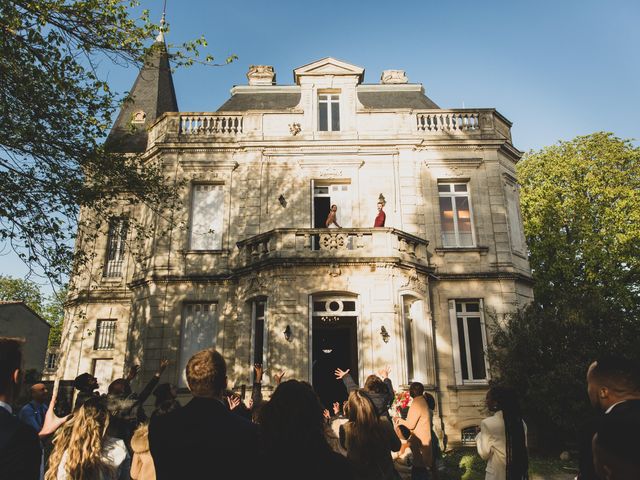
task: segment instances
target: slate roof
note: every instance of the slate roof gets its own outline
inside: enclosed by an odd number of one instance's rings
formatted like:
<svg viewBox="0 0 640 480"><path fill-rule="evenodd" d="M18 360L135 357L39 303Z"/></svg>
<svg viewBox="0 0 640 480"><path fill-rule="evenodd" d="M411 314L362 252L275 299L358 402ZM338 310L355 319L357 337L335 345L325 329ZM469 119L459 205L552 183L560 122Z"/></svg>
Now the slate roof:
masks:
<svg viewBox="0 0 640 480"><path fill-rule="evenodd" d="M166 46L163 39L154 43L154 49L140 71L130 92L131 101L125 101L106 141L106 146L110 151L124 153L137 153L146 151L148 136L147 129L165 112L179 112ZM146 113L145 123L135 124L131 123L134 113L141 110Z"/></svg>
<svg viewBox="0 0 640 480"><path fill-rule="evenodd" d="M223 105L218 108L217 112L232 111L265 110L286 110L296 107L300 101L301 93L288 93L274 92L272 93L237 93L233 95Z"/></svg>
<svg viewBox="0 0 640 480"><path fill-rule="evenodd" d="M377 92L358 92L358 98L365 108L376 109L440 109L438 105L420 91L390 91L388 92L381 91Z"/></svg>

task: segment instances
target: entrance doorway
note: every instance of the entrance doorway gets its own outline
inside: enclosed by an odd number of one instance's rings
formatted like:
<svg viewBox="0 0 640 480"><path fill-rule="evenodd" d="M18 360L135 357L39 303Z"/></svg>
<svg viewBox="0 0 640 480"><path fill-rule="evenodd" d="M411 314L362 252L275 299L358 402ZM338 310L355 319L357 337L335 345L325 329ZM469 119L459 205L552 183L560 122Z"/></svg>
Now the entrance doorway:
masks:
<svg viewBox="0 0 640 480"><path fill-rule="evenodd" d="M312 317L312 383L325 408L331 409L333 402L343 402L347 397L347 392L342 381L335 378L335 371L338 367L343 370L349 369L354 381L358 383L358 359L356 301L352 299L323 299L318 301L314 299L313 303L314 309Z"/></svg>

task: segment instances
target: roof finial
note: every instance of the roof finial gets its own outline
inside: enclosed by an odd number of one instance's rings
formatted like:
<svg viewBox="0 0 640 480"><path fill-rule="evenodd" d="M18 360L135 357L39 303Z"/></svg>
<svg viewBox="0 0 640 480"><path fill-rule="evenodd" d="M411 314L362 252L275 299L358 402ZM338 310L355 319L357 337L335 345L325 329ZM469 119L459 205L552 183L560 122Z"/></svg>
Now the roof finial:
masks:
<svg viewBox="0 0 640 480"><path fill-rule="evenodd" d="M164 0L163 5L163 10L162 17L160 23L160 30L158 35L156 38L156 42L160 42L163 43L164 41L164 35L166 20L166 0Z"/></svg>

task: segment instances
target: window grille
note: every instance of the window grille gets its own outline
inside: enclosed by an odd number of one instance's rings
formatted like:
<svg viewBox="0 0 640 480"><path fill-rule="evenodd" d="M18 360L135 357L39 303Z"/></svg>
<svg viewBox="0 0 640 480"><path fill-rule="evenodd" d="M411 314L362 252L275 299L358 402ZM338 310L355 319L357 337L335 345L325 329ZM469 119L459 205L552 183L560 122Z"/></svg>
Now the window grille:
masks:
<svg viewBox="0 0 640 480"><path fill-rule="evenodd" d="M96 332L95 343L94 350L106 350L115 348L116 328L116 320L98 320Z"/></svg>

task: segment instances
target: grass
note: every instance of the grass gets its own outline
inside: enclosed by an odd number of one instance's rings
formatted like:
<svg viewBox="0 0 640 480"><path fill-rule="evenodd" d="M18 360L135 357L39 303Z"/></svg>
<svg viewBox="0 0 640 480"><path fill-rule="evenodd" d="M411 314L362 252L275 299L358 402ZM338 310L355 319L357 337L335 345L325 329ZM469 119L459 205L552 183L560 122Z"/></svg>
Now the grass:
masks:
<svg viewBox="0 0 640 480"><path fill-rule="evenodd" d="M443 455L443 461L444 469L440 471L440 480L484 480L485 474L486 462L481 459L474 448L461 448L450 451ZM530 475L536 474L546 478L555 475L570 473L576 469L575 461L562 461L556 456L543 455L534 453L530 455Z"/></svg>

